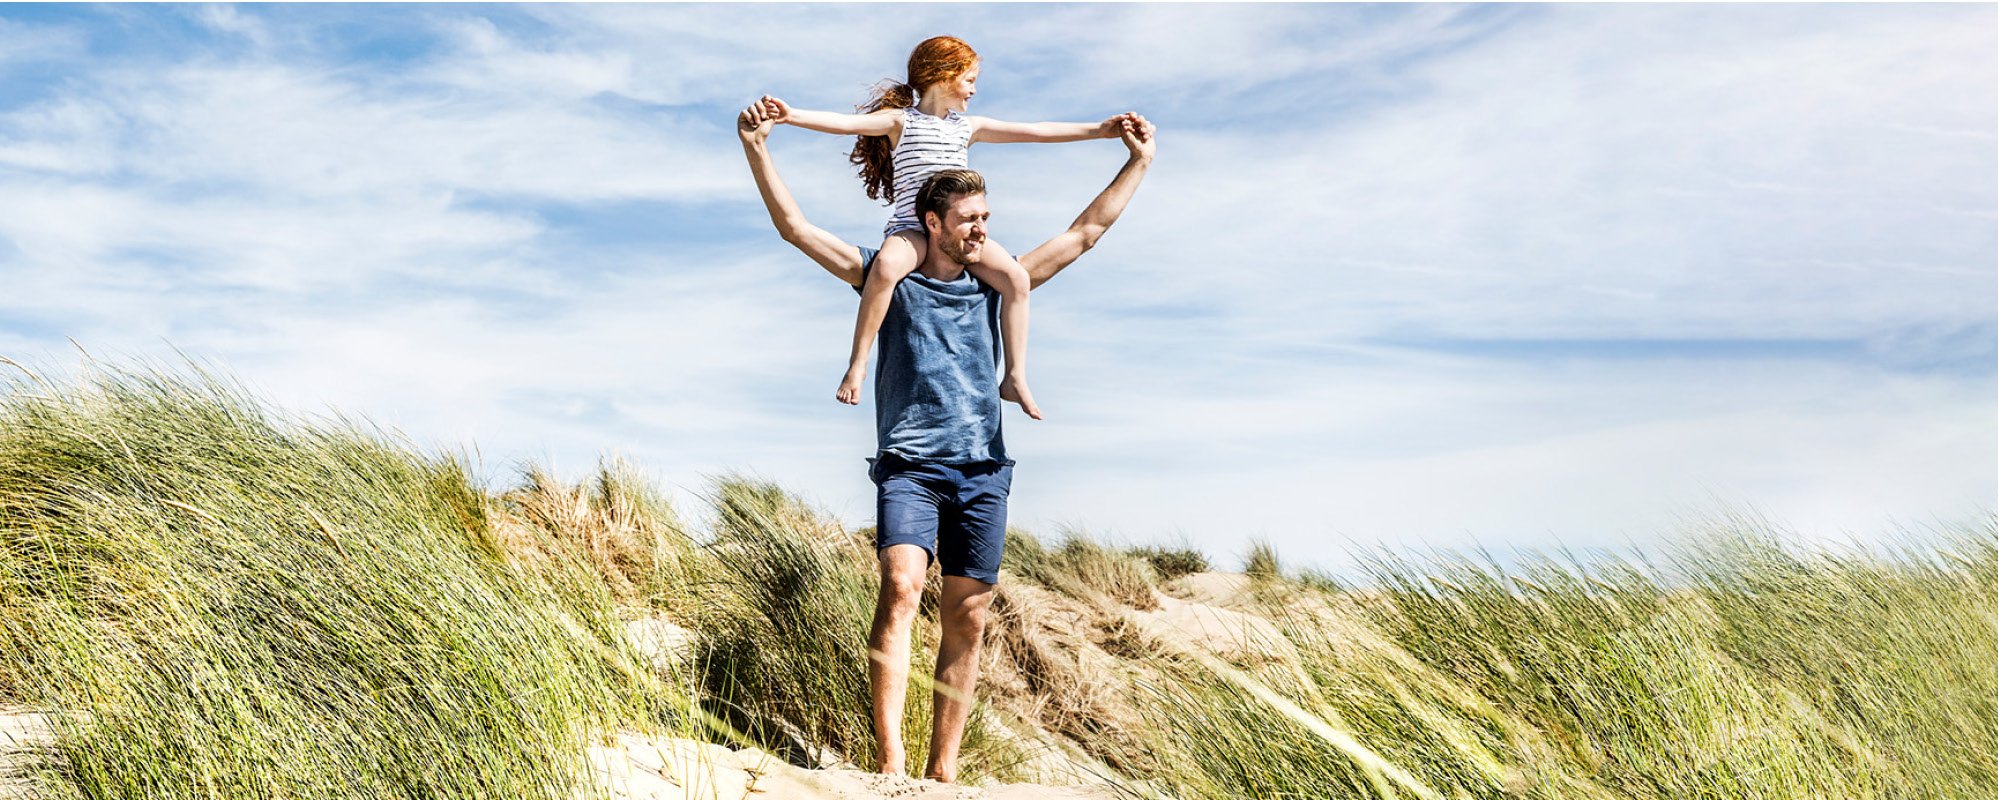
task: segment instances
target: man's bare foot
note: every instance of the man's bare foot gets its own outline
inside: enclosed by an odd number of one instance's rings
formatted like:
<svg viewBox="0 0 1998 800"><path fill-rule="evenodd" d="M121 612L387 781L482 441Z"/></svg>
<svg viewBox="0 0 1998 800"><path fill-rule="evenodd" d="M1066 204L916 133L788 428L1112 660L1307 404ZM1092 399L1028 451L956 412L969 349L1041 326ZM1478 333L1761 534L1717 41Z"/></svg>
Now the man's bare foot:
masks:
<svg viewBox="0 0 1998 800"><path fill-rule="evenodd" d="M1030 418L1037 420L1043 420L1042 413L1034 401L1024 378L1018 376L1008 375L1002 382L1000 386L1000 396L1002 400L1017 403Z"/></svg>
<svg viewBox="0 0 1998 800"><path fill-rule="evenodd" d="M861 394L861 386L865 376L864 367L850 368L845 375L836 393L836 398L839 402L850 405L858 405Z"/></svg>
<svg viewBox="0 0 1998 800"><path fill-rule="evenodd" d="M905 757L902 752L883 749L880 753L877 770L878 774L902 776L906 774Z"/></svg>

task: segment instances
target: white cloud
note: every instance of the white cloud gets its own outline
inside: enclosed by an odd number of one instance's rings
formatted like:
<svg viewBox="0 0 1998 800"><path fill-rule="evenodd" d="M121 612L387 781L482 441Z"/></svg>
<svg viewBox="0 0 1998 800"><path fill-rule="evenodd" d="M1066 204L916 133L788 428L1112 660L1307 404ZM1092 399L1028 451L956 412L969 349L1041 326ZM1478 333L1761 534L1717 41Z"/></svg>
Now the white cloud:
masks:
<svg viewBox="0 0 1998 800"><path fill-rule="evenodd" d="M242 181L261 191L328 197L445 188L456 191L531 196L539 200L684 199L711 193L724 186L724 172L710 165L727 152L719 124L615 114L578 103L537 103L494 94L455 95L426 85L384 91L371 86L366 75L342 78L277 66L234 65L182 68L160 77L132 75L114 102L138 125L156 135L147 159L131 166L162 180Z"/></svg>
<svg viewBox="0 0 1998 800"><path fill-rule="evenodd" d="M80 31L70 26L52 25L40 25L0 18L0 75L4 75L8 69L23 63L76 57L83 51L84 38Z"/></svg>
<svg viewBox="0 0 1998 800"><path fill-rule="evenodd" d="M1606 366L1565 375L1540 365L1505 368L1467 361L1448 367L1313 371L1248 403L1117 391L1118 413L1098 420L1086 443L1052 426L1009 425L1009 444L1022 456L1015 521L1045 530L1062 520L1084 520L1134 538L1164 539L1181 530L1221 552L1237 552L1251 537L1264 536L1293 558L1341 566L1351 546L1527 547L1653 545L1678 529L1683 517L1725 504L1751 505L1817 539L1876 538L1908 523L1972 517L1998 499L1998 475L1974 467L1997 441L1998 407L1990 380L1969 383L1840 366L1750 362L1721 370L1705 363ZM1098 378L1109 393L1122 373Z"/></svg>
<svg viewBox="0 0 1998 800"><path fill-rule="evenodd" d="M163 340L233 371L287 406L364 413L430 442L477 445L495 469L516 458L551 458L573 475L600 449L620 449L679 487L723 468L755 469L862 523L873 511L858 459L871 448L872 409L833 404L854 295L767 233L730 131L728 108L768 90L820 109L850 105L926 34L964 31L989 59L977 111L1012 118L1088 118L1131 106L1162 123L1161 159L1122 224L1034 305L1036 386L1051 421L1009 420L1009 443L1022 464L1015 520L1046 531L1067 520L1150 538L1183 530L1222 553L1259 532L1299 559L1330 559L1335 540L1611 543L1658 534L1679 510L1725 497L1817 531L1958 511L1992 496L1990 358L1988 245L1998 230L1998 194L1974 179L1998 165L1992 11L1981 8L1546 8L617 6L368 12L342 24L392 23L433 42L389 64L282 9L206 8L196 21L254 45L248 53L80 65L58 90L0 111L0 354L60 357L71 335L99 354L169 355ZM979 147L972 162L993 177L997 236L1019 253L1061 228L1116 171L1122 148L1101 143ZM1868 340L1871 355L1809 359L1478 359L1370 344L1398 340L1726 338ZM862 198L838 137L784 130L773 143L793 191L818 223L871 246L885 214ZM0 18L0 45L46 34ZM52 34L46 53L81 52L81 34Z"/></svg>
<svg viewBox="0 0 1998 800"><path fill-rule="evenodd" d="M466 87L487 95L503 91L515 98L538 95L563 100L587 99L600 93L639 94L635 85L635 60L630 53L583 48L569 49L532 48L510 38L487 19L475 18L446 21L445 26L461 52L434 67L434 71L421 77L445 85Z"/></svg>
<svg viewBox="0 0 1998 800"><path fill-rule="evenodd" d="M235 6L215 4L199 6L195 11L195 16L200 23L216 31L241 37L259 48L269 48L275 38L266 21L259 17L243 13Z"/></svg>

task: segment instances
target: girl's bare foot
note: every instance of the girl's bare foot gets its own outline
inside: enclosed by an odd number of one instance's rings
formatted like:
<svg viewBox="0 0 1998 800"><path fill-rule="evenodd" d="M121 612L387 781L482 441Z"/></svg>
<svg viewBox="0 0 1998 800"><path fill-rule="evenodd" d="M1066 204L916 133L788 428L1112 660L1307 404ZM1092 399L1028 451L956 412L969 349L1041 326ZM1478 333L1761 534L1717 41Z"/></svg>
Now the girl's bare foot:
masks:
<svg viewBox="0 0 1998 800"><path fill-rule="evenodd" d="M861 387L865 374L865 367L856 367L850 369L845 375L836 393L836 398L839 402L850 405L858 405L861 394Z"/></svg>
<svg viewBox="0 0 1998 800"><path fill-rule="evenodd" d="M1012 375L1008 375L1002 382L1000 386L1000 396L1002 400L1017 403L1030 418L1037 420L1043 420L1042 413L1035 403L1023 377Z"/></svg>

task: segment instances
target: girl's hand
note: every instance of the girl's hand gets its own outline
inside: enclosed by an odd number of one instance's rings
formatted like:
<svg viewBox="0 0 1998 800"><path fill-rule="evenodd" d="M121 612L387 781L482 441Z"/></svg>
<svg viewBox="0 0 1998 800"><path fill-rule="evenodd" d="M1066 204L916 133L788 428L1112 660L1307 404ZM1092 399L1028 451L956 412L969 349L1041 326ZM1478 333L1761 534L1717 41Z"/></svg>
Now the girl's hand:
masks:
<svg viewBox="0 0 1998 800"><path fill-rule="evenodd" d="M1102 122L1098 127L1097 135L1101 138L1119 138L1128 127L1143 119L1133 112L1127 112L1109 118Z"/></svg>
<svg viewBox="0 0 1998 800"><path fill-rule="evenodd" d="M1097 136L1101 138L1116 138L1121 135L1123 128L1122 122L1125 115L1120 114L1106 119L1097 127Z"/></svg>
<svg viewBox="0 0 1998 800"><path fill-rule="evenodd" d="M761 99L760 103L769 119L776 124L785 124L791 122L791 109L783 100L766 94Z"/></svg>

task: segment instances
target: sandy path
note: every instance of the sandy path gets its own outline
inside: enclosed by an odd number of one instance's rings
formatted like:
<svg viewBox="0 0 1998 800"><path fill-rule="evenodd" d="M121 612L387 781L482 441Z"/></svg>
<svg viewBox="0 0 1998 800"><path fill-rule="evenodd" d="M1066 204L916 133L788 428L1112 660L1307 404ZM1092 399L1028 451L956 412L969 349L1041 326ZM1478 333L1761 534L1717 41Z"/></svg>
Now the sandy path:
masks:
<svg viewBox="0 0 1998 800"><path fill-rule="evenodd" d="M985 788L966 787L846 770L804 770L757 750L732 751L725 747L682 739L621 734L608 742L590 747L587 754L596 779L620 800L962 800L1112 800L1107 790L1022 784ZM19 775L33 751L50 743L54 734L46 715L16 707L0 706L0 800L31 800L31 784Z"/></svg>
<svg viewBox="0 0 1998 800"><path fill-rule="evenodd" d="M16 707L0 706L0 800L19 800L32 797L30 782L19 776L34 751L49 744L53 739L53 731L46 715Z"/></svg>
<svg viewBox="0 0 1998 800"><path fill-rule="evenodd" d="M723 746L670 738L649 738L623 733L610 742L590 747L588 756L597 780L621 800L876 800L886 798L897 800L1111 800L1113 793L1103 789L1018 784L995 787L965 787L844 769L803 770L758 750L732 751Z"/></svg>

